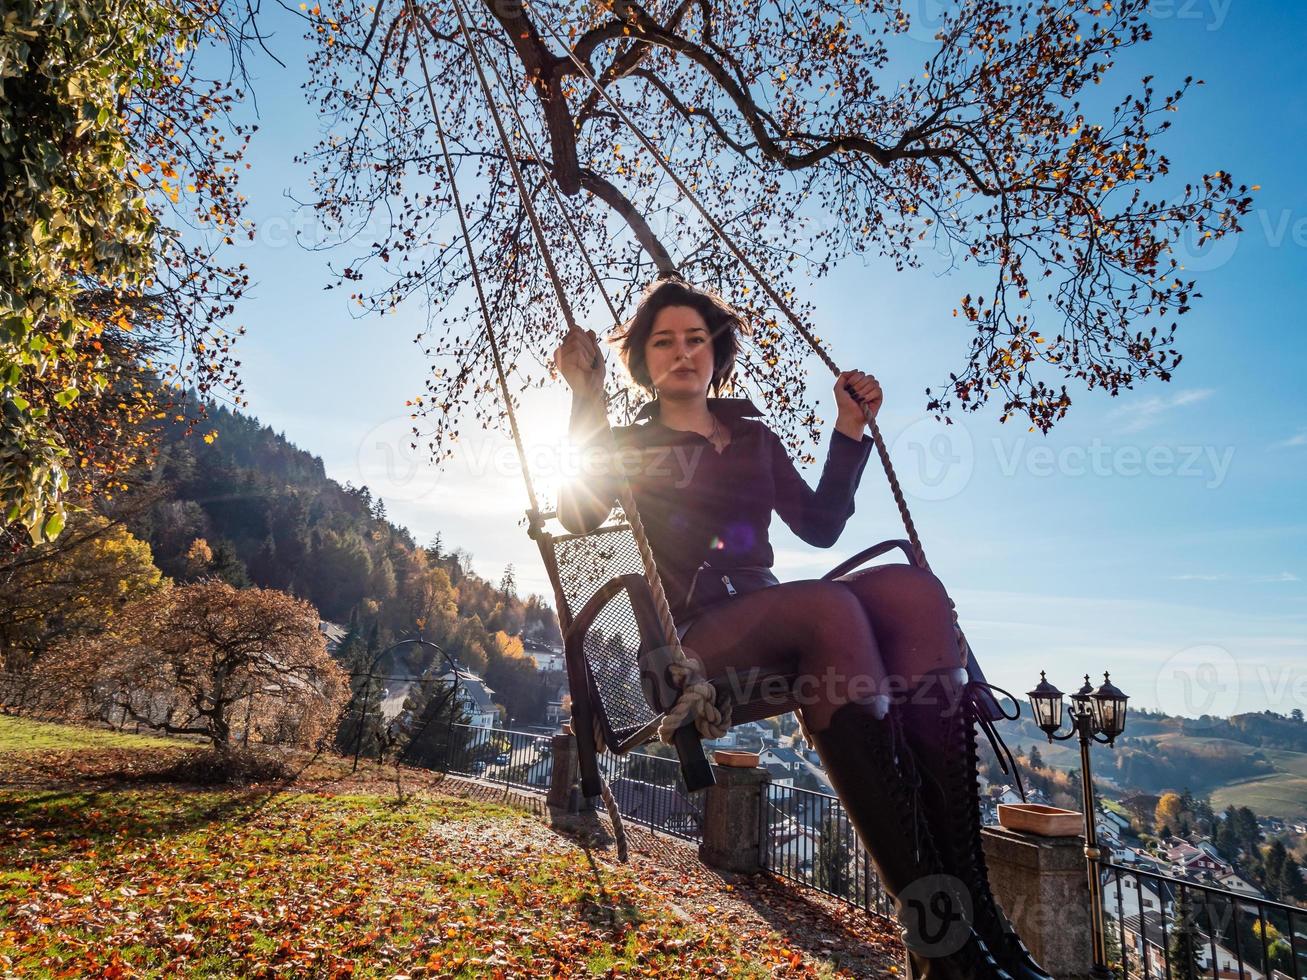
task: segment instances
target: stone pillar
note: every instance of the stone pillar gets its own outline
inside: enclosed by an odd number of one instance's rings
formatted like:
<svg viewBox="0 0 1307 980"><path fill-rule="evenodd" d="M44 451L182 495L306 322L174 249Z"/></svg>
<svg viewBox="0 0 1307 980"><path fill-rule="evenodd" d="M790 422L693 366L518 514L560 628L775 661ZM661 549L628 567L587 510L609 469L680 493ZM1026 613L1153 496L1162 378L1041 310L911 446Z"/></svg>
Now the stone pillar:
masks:
<svg viewBox="0 0 1307 980"><path fill-rule="evenodd" d="M1092 939L1089 895L1083 837L1047 837L1011 831L1001 827L986 827L982 832L992 892L1038 963L1052 976L1069 980L1089 977L1092 961Z"/></svg>
<svg viewBox="0 0 1307 980"><path fill-rule="evenodd" d="M580 813L579 763L576 739L571 731L556 733L551 739L552 755L551 778L547 799L548 806L569 813Z"/></svg>
<svg viewBox="0 0 1307 980"><path fill-rule="evenodd" d="M765 788L771 777L766 770L756 766L744 768L726 765L713 765L716 784L704 790L703 840L699 848L700 858L708 865L722 870L752 874L761 870L761 817Z"/></svg>

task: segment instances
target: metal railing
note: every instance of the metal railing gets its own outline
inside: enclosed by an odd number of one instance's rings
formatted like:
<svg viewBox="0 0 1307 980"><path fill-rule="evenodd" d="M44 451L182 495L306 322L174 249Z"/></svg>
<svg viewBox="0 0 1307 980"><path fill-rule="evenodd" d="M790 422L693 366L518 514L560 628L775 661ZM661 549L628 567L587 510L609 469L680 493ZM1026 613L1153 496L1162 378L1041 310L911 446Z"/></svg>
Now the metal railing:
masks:
<svg viewBox="0 0 1307 980"><path fill-rule="evenodd" d="M636 750L620 757L606 752L599 757L600 769L617 802L619 810L625 819L679 838L699 843L703 840L703 794L690 794L686 789L678 759L649 755Z"/></svg>
<svg viewBox="0 0 1307 980"><path fill-rule="evenodd" d="M422 751L415 754L416 765L542 793L548 791L552 774L552 736L463 724L434 726L423 735ZM691 842L703 841L703 798L687 793L678 760L646 754L637 750L621 757L606 753L600 756L600 768L613 793L624 819Z"/></svg>
<svg viewBox="0 0 1307 980"><path fill-rule="evenodd" d="M1307 980L1307 910L1214 885L1182 879L1101 859L1097 863L1103 886L1104 919L1109 966L1121 980ZM894 904L881 885L874 867L837 796L771 782L765 786L759 813L760 865L769 873L828 894L874 914L893 917ZM552 736L462 724L433 726L422 765L534 792L547 792L552 777ZM703 842L703 796L686 792L678 761L637 751L621 756L602 753L599 766L626 820L691 842Z"/></svg>
<svg viewBox="0 0 1307 980"><path fill-rule="evenodd" d="M1102 860L1097 863L1102 880L1109 964L1119 977L1147 980L1197 980L1203 978L1242 980L1302 980L1307 977L1307 910L1228 889Z"/></svg>
<svg viewBox="0 0 1307 980"><path fill-rule="evenodd" d="M858 838L839 799L819 792L774 783L766 785L760 816L761 863L763 868L776 875L819 890L876 914L893 916L893 902L882 887L873 863Z"/></svg>
<svg viewBox="0 0 1307 980"><path fill-rule="evenodd" d="M451 773L479 778L517 788L545 792L549 787L552 770L552 736L505 729L488 728L463 724L448 725L449 736L444 746L442 770Z"/></svg>

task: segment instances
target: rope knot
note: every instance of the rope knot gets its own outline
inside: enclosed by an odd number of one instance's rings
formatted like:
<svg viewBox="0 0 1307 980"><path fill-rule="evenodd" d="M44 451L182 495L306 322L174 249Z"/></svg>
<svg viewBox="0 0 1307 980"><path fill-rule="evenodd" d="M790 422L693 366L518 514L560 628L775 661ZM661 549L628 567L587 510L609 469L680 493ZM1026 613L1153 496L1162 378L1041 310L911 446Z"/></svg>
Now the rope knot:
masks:
<svg viewBox="0 0 1307 980"><path fill-rule="evenodd" d="M696 668L682 657L667 668L673 682L681 691L676 703L664 715L659 727L659 739L668 745L673 741L676 731L692 719L701 737L711 739L720 738L728 732L731 726L731 706L728 701L721 709L717 704L717 689Z"/></svg>

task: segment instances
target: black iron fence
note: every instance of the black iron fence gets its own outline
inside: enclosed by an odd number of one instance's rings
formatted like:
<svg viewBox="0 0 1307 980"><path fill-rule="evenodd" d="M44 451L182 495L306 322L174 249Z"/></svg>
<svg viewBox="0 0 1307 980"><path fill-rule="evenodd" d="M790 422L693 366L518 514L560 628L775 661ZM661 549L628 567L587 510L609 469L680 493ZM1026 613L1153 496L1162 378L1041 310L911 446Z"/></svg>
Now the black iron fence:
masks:
<svg viewBox="0 0 1307 980"><path fill-rule="evenodd" d="M679 760L646 754L637 750L620 757L606 752L599 757L600 769L613 794L624 819L689 841L703 842L703 795L689 793L683 780Z"/></svg>
<svg viewBox="0 0 1307 980"><path fill-rule="evenodd" d="M1103 883L1106 937L1110 964L1117 976L1147 980L1224 980L1302 980L1307 977L1307 910L1268 900L1253 893L1187 880L1104 860L1097 862Z"/></svg>
<svg viewBox="0 0 1307 980"><path fill-rule="evenodd" d="M402 752L403 762L543 793L549 789L552 773L552 736L502 729L459 724L427 726ZM703 797L687 793L678 761L637 751L619 757L606 752L600 756L601 770L625 819L683 839L701 843L703 834Z"/></svg>
<svg viewBox="0 0 1307 980"><path fill-rule="evenodd" d="M463 724L446 726L448 737L434 747L444 754L434 758L428 757L427 766L456 774L476 777L518 788L545 792L549 786L552 769L552 736L505 729L488 728Z"/></svg>
<svg viewBox="0 0 1307 980"><path fill-rule="evenodd" d="M1097 864L1102 877L1109 964L1118 978L1145 980L1307 980L1307 911L1215 884L1204 884L1103 860ZM764 789L760 811L760 865L770 873L826 893L875 914L893 916L893 907L837 796L771 782ZM550 787L553 762L552 736L454 723L425 730L422 766L543 793ZM624 756L600 755L601 770L626 820L694 843L703 841L703 796L686 792L677 760L635 751Z"/></svg>
<svg viewBox="0 0 1307 980"><path fill-rule="evenodd" d="M773 874L817 889L877 914L893 915L893 902L882 888L873 864L858 838L838 797L791 786L771 783L765 789L761 814L761 865Z"/></svg>

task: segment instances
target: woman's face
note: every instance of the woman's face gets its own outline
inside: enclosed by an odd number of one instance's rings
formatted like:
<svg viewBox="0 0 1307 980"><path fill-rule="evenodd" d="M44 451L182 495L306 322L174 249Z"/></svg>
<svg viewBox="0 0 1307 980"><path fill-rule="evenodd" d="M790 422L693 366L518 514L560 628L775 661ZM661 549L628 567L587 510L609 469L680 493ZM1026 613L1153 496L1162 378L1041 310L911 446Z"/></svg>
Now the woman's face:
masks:
<svg viewBox="0 0 1307 980"><path fill-rule="evenodd" d="M714 354L711 336L702 316L694 308L683 306L668 306L658 312L645 347L646 365L659 397L680 398L705 395L713 378Z"/></svg>

